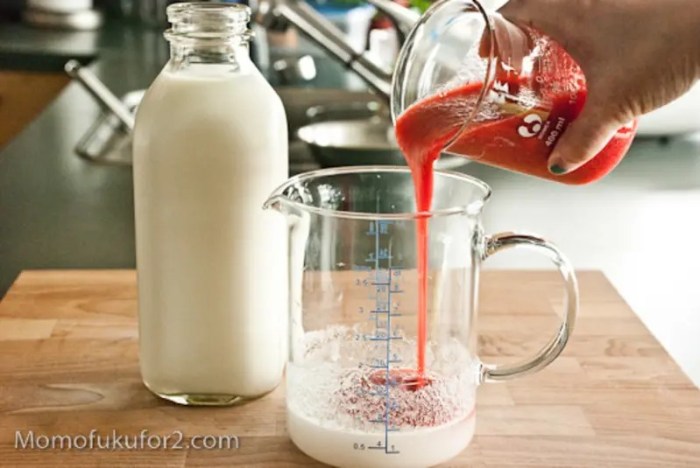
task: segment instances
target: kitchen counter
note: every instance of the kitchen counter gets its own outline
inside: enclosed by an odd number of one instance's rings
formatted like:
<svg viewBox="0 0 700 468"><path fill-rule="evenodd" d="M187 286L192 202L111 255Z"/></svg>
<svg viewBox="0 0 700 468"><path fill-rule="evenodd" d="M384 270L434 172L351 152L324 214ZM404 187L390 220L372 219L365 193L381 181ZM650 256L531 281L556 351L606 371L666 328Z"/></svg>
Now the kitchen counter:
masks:
<svg viewBox="0 0 700 468"><path fill-rule="evenodd" d="M99 32L91 31L61 31L35 28L19 23L2 22L0 26L0 69L26 70L48 72L63 70L63 65L70 59L76 59L84 63L90 62L97 57L100 38L107 37Z"/></svg>
<svg viewBox="0 0 700 468"><path fill-rule="evenodd" d="M286 426L285 389L283 384L265 397L237 406L222 408L184 408L154 397L142 384L139 372L136 308L136 279L134 271L81 271L24 271L0 305L0 354L9 358L0 361L0 379L3 383L0 404L0 460L10 466L73 466L86 464L112 466L226 466L255 467L286 466L326 466L315 463L292 445ZM484 384L477 389L475 437L469 447L444 467L509 467L646 468L695 467L700 466L700 393L671 360L600 272L580 272L582 292L578 328L562 355L542 372L499 384ZM544 344L547 333L556 329L560 289L557 273L498 271L482 275L482 308L479 323L479 354L486 362L501 363L533 354ZM151 442L136 450L101 450L113 432L127 438L175 435L182 443L177 450L172 443L151 450ZM30 430L38 446L40 437L65 436L76 444L60 450L31 449ZM236 436L236 444L198 451L194 436ZM93 432L102 439L93 450L77 450L80 438ZM25 448L17 447L19 432ZM399 452L407 446L397 443Z"/></svg>
<svg viewBox="0 0 700 468"><path fill-rule="evenodd" d="M495 192L484 219L488 231L523 229L541 234L561 246L578 269L600 269L604 272L650 330L696 384L700 386L700 351L696 342L700 332L700 289L697 285L700 256L700 225L697 221L700 210L700 136L690 136L663 141L639 139L621 166L607 179L588 187L568 187L474 164L466 166L464 171L489 182ZM72 83L24 132L0 152L0 294L4 293L21 270L44 268L134 268L133 218L131 174L129 167L99 166L81 159L74 154L75 145L100 113L97 105L78 84ZM159 32L111 25L96 39L98 59L90 68L118 95L148 86L167 58L167 47ZM486 263L489 268L538 268L547 266L529 255L503 254Z"/></svg>

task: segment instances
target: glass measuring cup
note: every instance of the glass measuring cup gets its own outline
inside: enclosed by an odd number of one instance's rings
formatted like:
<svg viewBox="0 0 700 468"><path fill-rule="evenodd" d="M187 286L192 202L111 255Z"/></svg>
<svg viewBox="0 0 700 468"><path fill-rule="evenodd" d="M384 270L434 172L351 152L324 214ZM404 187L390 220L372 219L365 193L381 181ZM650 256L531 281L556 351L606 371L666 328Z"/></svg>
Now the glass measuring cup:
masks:
<svg viewBox="0 0 700 468"><path fill-rule="evenodd" d="M441 0L433 5L412 29L398 57L393 79L391 110L397 129L397 139L404 153L417 145L435 150L434 158L442 151L506 169L569 184L585 184L598 180L614 169L628 151L636 131L636 120L621 127L599 154L589 163L566 175L552 175L547 164L548 158L562 135L582 111L587 95L586 79L578 64L559 44L533 28L515 25L496 12L486 10L478 0Z"/></svg>
<svg viewBox="0 0 700 468"><path fill-rule="evenodd" d="M277 210L288 217L290 236L290 308L289 359L287 367L287 401L288 429L293 442L309 456L334 466L431 466L451 459L467 447L474 433L476 388L480 383L504 380L540 370L553 361L563 349L572 330L578 305L577 283L571 266L554 245L534 236L510 233L486 236L481 228L481 214L491 191L486 184L465 175L438 171L435 175L434 211L416 214L413 183L409 169L394 167L358 167L316 171L292 178L270 196L265 207ZM482 261L506 248L530 248L552 259L564 279L566 297L562 324L550 342L535 357L513 365L497 366L482 363L476 354L476 321L479 272ZM416 220L428 219L429 262L426 370L422 377L416 374L417 311Z"/></svg>

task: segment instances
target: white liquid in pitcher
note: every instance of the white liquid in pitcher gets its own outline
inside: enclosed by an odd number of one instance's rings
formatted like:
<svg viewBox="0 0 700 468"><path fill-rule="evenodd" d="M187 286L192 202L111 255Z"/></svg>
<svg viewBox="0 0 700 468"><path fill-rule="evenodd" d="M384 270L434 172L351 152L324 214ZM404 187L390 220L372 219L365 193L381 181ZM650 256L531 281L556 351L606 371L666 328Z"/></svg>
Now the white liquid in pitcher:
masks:
<svg viewBox="0 0 700 468"><path fill-rule="evenodd" d="M287 302L286 260L287 250L285 219L277 214L263 211L262 206L268 195L288 177L287 130L283 107L277 95L249 61L244 61L237 72L229 65L191 65L187 71L163 71L151 87L139 109L134 140L134 166L140 330L140 357L143 380L153 392L178 401L179 396L258 396L272 390L281 381L286 349L285 333Z"/></svg>
<svg viewBox="0 0 700 468"><path fill-rule="evenodd" d="M312 419L299 412L289 409L287 413L290 436L297 447L309 456L328 464L341 467L378 467L417 468L433 466L448 461L461 453L469 444L474 435L475 419L473 414L451 423L434 428L390 432L388 440L390 450L388 454L383 448L385 443L385 435L382 431L372 433L349 430L324 421Z"/></svg>
<svg viewBox="0 0 700 468"><path fill-rule="evenodd" d="M289 434L296 446L311 457L333 466L348 467L427 467L448 461L463 451L473 438L475 426L475 379L473 362L467 350L456 341L442 343L440 347L429 344L427 356L430 370L425 374L423 384L415 384L415 342L407 339L393 344L392 351L397 353L402 367L389 368L391 384L386 384L387 369L368 368L367 363L376 361L371 358L384 345L355 339L358 330L345 327L334 327L326 330L307 332L301 339L301 352L296 361L287 365L287 413Z"/></svg>

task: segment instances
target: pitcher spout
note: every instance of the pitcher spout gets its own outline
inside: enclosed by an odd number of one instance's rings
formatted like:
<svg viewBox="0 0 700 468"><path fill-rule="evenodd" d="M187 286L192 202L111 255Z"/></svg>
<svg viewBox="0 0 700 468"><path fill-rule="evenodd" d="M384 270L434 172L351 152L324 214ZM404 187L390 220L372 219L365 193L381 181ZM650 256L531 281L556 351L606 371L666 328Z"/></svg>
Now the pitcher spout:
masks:
<svg viewBox="0 0 700 468"><path fill-rule="evenodd" d="M283 202L286 198L280 194L273 194L264 202L263 207L264 210L273 210L284 214L283 207Z"/></svg>
<svg viewBox="0 0 700 468"><path fill-rule="evenodd" d="M298 204L293 202L289 197L285 195L283 190L278 189L264 202L263 209L269 211L274 211L283 215L287 218L288 223L293 224L297 222L300 218L304 216L304 211Z"/></svg>

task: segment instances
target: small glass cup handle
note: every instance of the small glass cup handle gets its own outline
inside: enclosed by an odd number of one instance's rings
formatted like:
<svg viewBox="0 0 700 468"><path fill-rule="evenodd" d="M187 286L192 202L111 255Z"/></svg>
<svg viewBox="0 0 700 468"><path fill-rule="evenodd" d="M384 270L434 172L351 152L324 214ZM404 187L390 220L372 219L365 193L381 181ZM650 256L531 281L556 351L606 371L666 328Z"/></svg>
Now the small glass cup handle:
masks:
<svg viewBox="0 0 700 468"><path fill-rule="evenodd" d="M536 372L546 367L558 357L565 347L573 330L579 305L578 283L572 266L566 257L557 247L543 239L530 235L514 233L503 233L486 237L482 243L481 256L482 261L487 259L499 252L512 248L522 248L534 250L548 257L557 267L563 279L565 288L565 309L561 324L556 334L547 345L540 350L534 358L509 365L492 365L481 363L480 368L480 382L491 382L504 381Z"/></svg>

